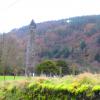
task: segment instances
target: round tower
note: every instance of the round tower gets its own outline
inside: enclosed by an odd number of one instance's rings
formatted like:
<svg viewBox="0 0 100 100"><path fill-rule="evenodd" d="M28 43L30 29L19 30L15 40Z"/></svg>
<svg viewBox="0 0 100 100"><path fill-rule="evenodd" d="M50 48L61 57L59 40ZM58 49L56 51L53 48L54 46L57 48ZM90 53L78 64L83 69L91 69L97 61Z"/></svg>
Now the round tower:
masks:
<svg viewBox="0 0 100 100"><path fill-rule="evenodd" d="M36 37L36 25L34 21L35 20L32 20L29 26L28 40L27 44L26 53L26 65L25 74L28 76L32 73L34 72L34 68L36 64L36 51L37 53L36 47L37 49L35 41Z"/></svg>

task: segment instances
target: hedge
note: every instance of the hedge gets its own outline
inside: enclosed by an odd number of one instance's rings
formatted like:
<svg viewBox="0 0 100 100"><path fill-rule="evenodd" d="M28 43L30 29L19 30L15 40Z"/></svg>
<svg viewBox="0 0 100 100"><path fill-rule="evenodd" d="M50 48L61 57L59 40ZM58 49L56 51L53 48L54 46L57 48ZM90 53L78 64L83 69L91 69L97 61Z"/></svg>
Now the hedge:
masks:
<svg viewBox="0 0 100 100"><path fill-rule="evenodd" d="M58 77L58 78L39 77L35 77L35 78L29 80L29 79L19 81L5 82L0 86L0 100L99 100L100 98L100 77L99 77L100 75L84 74L76 76L68 76L61 78Z"/></svg>

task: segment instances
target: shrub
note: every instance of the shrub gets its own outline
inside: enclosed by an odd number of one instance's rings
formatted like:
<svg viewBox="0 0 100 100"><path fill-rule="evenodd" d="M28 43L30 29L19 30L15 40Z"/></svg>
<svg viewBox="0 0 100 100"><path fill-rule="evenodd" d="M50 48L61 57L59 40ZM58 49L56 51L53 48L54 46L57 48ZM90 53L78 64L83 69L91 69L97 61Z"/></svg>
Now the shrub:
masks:
<svg viewBox="0 0 100 100"><path fill-rule="evenodd" d="M59 68L59 72L61 69L61 74L64 75L66 75L70 73L70 70L67 63L65 62L67 61L61 60L57 60L56 62L56 66Z"/></svg>
<svg viewBox="0 0 100 100"><path fill-rule="evenodd" d="M35 70L38 75L43 74L50 75L51 74L52 75L57 74L59 70L58 69L55 62L51 60L46 60L37 65Z"/></svg>
<svg viewBox="0 0 100 100"><path fill-rule="evenodd" d="M98 80L98 77L100 77L100 75L93 75L89 73L85 73L77 76L67 76L60 78L58 78L36 77L34 79L21 81L17 81L9 82L4 85L1 85L0 88L0 100L99 100L100 96L100 84L97 83L100 83L100 80ZM97 79L94 82L94 84L92 80ZM97 81L99 82L96 82Z"/></svg>

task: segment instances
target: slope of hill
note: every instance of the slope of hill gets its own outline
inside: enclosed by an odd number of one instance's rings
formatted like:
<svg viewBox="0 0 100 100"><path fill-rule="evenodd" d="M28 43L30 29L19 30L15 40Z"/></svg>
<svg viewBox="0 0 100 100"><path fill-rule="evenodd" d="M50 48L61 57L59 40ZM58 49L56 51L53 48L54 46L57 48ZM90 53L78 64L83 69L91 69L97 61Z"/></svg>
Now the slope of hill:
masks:
<svg viewBox="0 0 100 100"><path fill-rule="evenodd" d="M49 21L41 23L37 23L37 35L36 42L39 48L39 58L44 59L46 58L51 59L65 59L69 64L70 65L73 63L80 67L81 65L81 69L96 71L100 71L100 15L92 15L90 16L84 16L76 17L65 19L53 21ZM28 35L28 26L24 26L24 27L17 29L15 29L8 33L16 37L19 42L20 46L21 49L21 46L24 50L22 51L25 53L26 44Z"/></svg>

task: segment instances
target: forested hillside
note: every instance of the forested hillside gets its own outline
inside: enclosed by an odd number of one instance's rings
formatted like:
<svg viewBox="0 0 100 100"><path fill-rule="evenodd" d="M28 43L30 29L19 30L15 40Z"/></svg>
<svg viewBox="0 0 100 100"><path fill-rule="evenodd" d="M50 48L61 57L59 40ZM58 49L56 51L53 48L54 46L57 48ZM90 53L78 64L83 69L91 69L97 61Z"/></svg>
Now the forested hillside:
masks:
<svg viewBox="0 0 100 100"><path fill-rule="evenodd" d="M44 22L42 23L37 23L37 32L36 41L38 48L38 52L39 60L48 59L53 59L57 60L58 59L62 59L66 60L66 61L70 67L75 67L77 66L81 71L85 70L86 71L100 72L100 15L93 15L91 16L85 16L69 18L60 20ZM7 65L6 67L12 68L16 67L18 70L21 69L22 73L25 66L25 58L26 46L28 34L28 26L24 26L24 27L18 29L14 29L10 32L4 36L5 42L7 46L5 47L9 49L3 50L3 52L4 52L11 52L12 49L15 53L6 53L6 56L8 57L3 57L2 52L2 50L0 49L1 53L0 51L1 57L0 55L1 62L2 64L2 58L5 62L3 64ZM0 45L2 45L2 37L0 40ZM14 64L11 63L12 59ZM10 46L11 44L11 48Z"/></svg>

